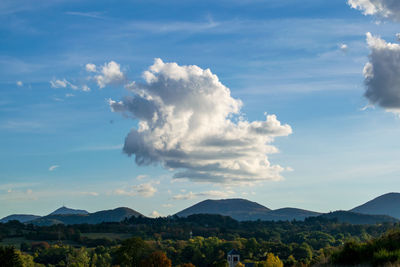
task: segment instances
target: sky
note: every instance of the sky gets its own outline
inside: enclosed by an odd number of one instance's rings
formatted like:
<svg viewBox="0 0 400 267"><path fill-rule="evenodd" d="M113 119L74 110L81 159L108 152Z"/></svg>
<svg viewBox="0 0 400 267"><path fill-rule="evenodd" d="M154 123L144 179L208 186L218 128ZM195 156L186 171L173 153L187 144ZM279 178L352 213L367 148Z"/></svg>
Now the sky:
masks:
<svg viewBox="0 0 400 267"><path fill-rule="evenodd" d="M384 193L399 191L400 121L400 51L399 40L400 4L389 0L270 0L168 1L148 0L144 1L2 0L0 7L0 217L17 213L45 215L63 205L92 212L125 206L152 217L170 215L205 199L246 198L271 208L295 207L323 212L350 209Z"/></svg>

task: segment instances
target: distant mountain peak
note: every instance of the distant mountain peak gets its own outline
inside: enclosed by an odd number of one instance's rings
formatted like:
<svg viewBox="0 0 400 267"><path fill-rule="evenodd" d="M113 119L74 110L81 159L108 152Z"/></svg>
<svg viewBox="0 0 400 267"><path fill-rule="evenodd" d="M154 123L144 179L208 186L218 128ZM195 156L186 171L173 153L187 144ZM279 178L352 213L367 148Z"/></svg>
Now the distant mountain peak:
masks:
<svg viewBox="0 0 400 267"><path fill-rule="evenodd" d="M89 214L89 212L85 210L73 209L69 208L65 206L63 206L61 207L49 214L50 215L73 215L71 214L78 215L84 215Z"/></svg>
<svg viewBox="0 0 400 267"><path fill-rule="evenodd" d="M366 214L375 215L388 215L400 219L400 193L393 192L387 193L377 197L365 203L350 210L350 211L355 212Z"/></svg>
<svg viewBox="0 0 400 267"><path fill-rule="evenodd" d="M237 220L251 220L255 217L260 217L258 216L271 210L266 207L255 202L250 201L245 199L237 198L232 199L226 199L214 200L208 199L200 202L192 206L177 213L176 215L182 217L186 217L193 214L218 214L231 217Z"/></svg>

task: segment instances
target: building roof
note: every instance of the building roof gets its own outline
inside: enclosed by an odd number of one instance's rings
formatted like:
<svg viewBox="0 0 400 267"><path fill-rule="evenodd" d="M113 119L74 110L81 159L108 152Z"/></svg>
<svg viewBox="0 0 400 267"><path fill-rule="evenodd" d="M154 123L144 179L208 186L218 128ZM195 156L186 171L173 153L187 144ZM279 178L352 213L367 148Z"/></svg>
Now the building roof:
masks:
<svg viewBox="0 0 400 267"><path fill-rule="evenodd" d="M229 251L227 255L239 255L240 254L237 250L233 249Z"/></svg>

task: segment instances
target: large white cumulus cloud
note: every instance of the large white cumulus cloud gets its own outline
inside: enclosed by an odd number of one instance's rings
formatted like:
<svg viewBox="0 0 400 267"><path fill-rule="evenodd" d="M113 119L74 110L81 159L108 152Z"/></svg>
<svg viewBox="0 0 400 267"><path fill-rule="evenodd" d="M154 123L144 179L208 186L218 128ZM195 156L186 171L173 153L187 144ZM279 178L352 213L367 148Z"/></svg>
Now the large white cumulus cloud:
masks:
<svg viewBox="0 0 400 267"><path fill-rule="evenodd" d="M400 0L348 0L348 4L353 8L360 10L366 15L375 15L382 18L389 19L396 21L400 21Z"/></svg>
<svg viewBox="0 0 400 267"><path fill-rule="evenodd" d="M373 36L369 33L367 33L367 42L370 50L369 61L364 68L364 73L366 89L365 96L367 97L371 104L376 104L388 110L397 112L400 111L400 44L389 43L378 37Z"/></svg>
<svg viewBox="0 0 400 267"><path fill-rule="evenodd" d="M290 125L282 125L277 119L275 115L269 115L262 121L250 122L240 117L241 101L232 97L229 91L209 69L204 70L196 66L180 66L175 63L165 63L160 59L156 59L153 65L143 73L145 84L133 83L126 86L134 94L120 101L108 100L112 111L121 113L138 120L138 127L131 130L125 139L124 152L135 157L136 163L140 165L156 163L160 163L165 167L175 171L175 178L185 178L196 181L223 183L250 183L263 180L277 180L281 178L282 167L278 165L272 165L267 158L267 154L278 152L276 148L271 145L275 137L288 135L292 133Z"/></svg>

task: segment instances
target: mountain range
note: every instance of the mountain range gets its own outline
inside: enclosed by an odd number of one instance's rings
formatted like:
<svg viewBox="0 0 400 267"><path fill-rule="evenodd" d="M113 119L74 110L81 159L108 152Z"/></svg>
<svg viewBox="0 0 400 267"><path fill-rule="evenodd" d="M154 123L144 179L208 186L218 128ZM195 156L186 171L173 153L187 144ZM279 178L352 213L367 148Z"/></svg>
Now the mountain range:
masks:
<svg viewBox="0 0 400 267"><path fill-rule="evenodd" d="M295 208L284 208L272 210L258 203L243 199L204 200L175 214L177 217L185 217L195 214L218 214L231 217L236 220L240 221L253 220L280 221L303 220L308 217L314 217L318 216L329 219L337 219L338 221L356 224L371 224L387 222L398 222L400 219L400 193L388 193L365 203L348 211L337 211L324 214L307 210ZM36 215L18 214L11 215L3 218L0 222L4 223L11 220L17 220L23 223L31 223L36 225L69 224L83 224L81 223L95 224L103 222L119 222L132 216L144 216L138 212L129 208L122 207L111 210L107 210L90 213L84 210L72 209L65 207L61 207L48 215L41 217Z"/></svg>
<svg viewBox="0 0 400 267"><path fill-rule="evenodd" d="M84 210L78 210L72 209L65 207L61 207L48 215L43 217L34 215L16 215L18 214L7 216L0 220L1 223L5 223L12 220L17 220L23 223L31 223L35 225L43 226L47 226L55 224L96 224L104 222L118 222L122 221L126 218L141 216L144 216L136 211L129 208L123 207L118 208L110 210L106 210L90 213Z"/></svg>
<svg viewBox="0 0 400 267"><path fill-rule="evenodd" d="M243 199L225 199L221 200L205 200L175 214L180 217L186 217L193 214L218 214L231 217L236 220L240 221L253 220L266 220L270 221L287 220L304 220L306 217L317 216L321 213L294 208L285 208L274 210L272 210L255 202Z"/></svg>

